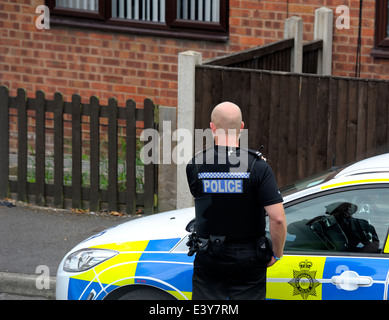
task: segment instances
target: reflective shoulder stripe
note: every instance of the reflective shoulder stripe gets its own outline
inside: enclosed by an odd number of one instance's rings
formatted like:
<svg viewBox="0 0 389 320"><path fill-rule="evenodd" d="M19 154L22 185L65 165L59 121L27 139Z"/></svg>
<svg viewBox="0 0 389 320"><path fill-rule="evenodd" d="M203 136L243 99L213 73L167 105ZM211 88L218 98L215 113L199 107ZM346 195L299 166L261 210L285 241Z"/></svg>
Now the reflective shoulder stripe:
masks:
<svg viewBox="0 0 389 320"><path fill-rule="evenodd" d="M247 178L247 180L250 176L250 172L201 172L203 173L198 173L198 178L201 179L243 179Z"/></svg>

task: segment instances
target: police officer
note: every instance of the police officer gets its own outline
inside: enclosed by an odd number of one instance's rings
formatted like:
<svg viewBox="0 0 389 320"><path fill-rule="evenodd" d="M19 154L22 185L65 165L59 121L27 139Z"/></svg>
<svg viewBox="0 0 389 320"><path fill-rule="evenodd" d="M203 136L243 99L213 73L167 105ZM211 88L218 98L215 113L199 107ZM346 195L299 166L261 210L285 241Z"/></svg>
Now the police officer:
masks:
<svg viewBox="0 0 389 320"><path fill-rule="evenodd" d="M282 257L286 234L286 220L281 196L272 170L259 153L239 147L240 132L244 127L240 108L233 103L223 102L215 107L211 115L210 127L213 133L215 146L197 154L187 165L187 176L190 189L195 199L196 218L195 231L189 243L196 253L194 264L193 285L193 299L266 299L266 269ZM269 217L270 242L265 236L265 209Z"/></svg>

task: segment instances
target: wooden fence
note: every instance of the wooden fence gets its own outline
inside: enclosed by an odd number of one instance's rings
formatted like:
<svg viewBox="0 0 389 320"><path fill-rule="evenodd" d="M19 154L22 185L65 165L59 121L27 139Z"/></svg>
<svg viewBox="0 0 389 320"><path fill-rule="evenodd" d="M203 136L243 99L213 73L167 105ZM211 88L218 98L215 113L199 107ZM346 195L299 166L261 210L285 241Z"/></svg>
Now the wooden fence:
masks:
<svg viewBox="0 0 389 320"><path fill-rule="evenodd" d="M368 79L335 77L264 71L205 65L196 65L195 128L204 129L209 126L210 116L213 107L223 101L232 101L241 107L244 121L249 133L249 148L257 149L262 143L265 147L263 151L276 174L280 186L327 169L335 165L341 165L378 154L389 152L389 106L388 101L389 81Z"/></svg>
<svg viewBox="0 0 389 320"><path fill-rule="evenodd" d="M220 57L209 60L204 65L209 65L230 67L245 68L259 70L284 71L289 72L291 71L292 50L294 47L294 38L290 38L270 43L262 46L261 46ZM303 44L302 61L303 68L301 72L316 74L318 70L318 55L323 46L323 40L319 39Z"/></svg>
<svg viewBox="0 0 389 320"><path fill-rule="evenodd" d="M146 213L154 213L156 189L156 169L155 164L144 165L144 193L136 192L136 154L137 150L136 121L143 121L145 129L154 127L154 103L149 99L145 99L143 109L137 108L134 100L128 100L125 107L118 107L116 98L109 98L107 107L100 105L98 97L91 96L89 104L81 103L81 96L74 94L71 102L64 102L62 94L56 92L53 100L46 100L44 92L37 90L35 98L28 98L25 89L18 89L16 97L10 97L7 87L2 86L0 90L0 198L6 198L12 193L17 193L17 200L28 202L31 195L35 197L35 203L39 205L45 205L47 197L52 197L54 206L58 208L64 207L65 199L71 199L71 208L80 208L85 207L85 201L89 202L90 211L98 211L102 202L108 203L108 211L117 211L120 205L125 206L126 213L135 213L137 207L141 205ZM17 149L17 181L10 180L10 162L9 145L10 137L9 116L16 111L17 115L18 138ZM71 181L71 185L65 185L64 180L64 115L71 115ZM27 182L28 152L28 133L27 126L28 116L32 113L35 120L35 148L32 152L35 156L35 182ZM103 190L100 186L101 171L100 134L100 122L108 122L107 172L107 188ZM48 113L53 115L53 133L54 137L53 158L53 182L47 181L46 136L47 129L45 125ZM85 116L89 120L90 152L89 156L88 183L84 185L82 143L82 120ZM125 186L119 190L118 183L118 147L124 148L125 159L122 164L125 174ZM118 121L125 123L125 134L121 146L118 142Z"/></svg>

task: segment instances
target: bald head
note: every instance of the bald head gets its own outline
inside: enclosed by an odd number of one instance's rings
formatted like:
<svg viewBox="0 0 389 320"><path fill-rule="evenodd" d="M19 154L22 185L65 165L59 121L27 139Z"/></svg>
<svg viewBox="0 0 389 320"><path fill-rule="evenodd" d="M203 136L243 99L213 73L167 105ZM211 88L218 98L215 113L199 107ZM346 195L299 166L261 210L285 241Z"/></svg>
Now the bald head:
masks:
<svg viewBox="0 0 389 320"><path fill-rule="evenodd" d="M224 102L217 105L213 110L211 116L211 121L210 126L213 132L219 136L224 134L224 136L229 136L236 141L241 129L243 129L244 125L242 121L242 114L240 108L236 104L229 102ZM228 146L231 143L227 143ZM219 141L220 143L220 136Z"/></svg>

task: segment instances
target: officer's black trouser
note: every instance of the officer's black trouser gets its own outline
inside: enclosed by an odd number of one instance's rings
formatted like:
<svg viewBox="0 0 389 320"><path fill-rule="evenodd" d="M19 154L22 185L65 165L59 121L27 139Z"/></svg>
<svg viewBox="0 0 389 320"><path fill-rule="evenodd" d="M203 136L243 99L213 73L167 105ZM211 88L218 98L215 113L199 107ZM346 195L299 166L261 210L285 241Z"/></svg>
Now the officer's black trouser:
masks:
<svg viewBox="0 0 389 320"><path fill-rule="evenodd" d="M193 289L192 300L199 300L261 300L265 299L266 293L266 278L267 262L258 257L257 251L254 245L250 247L238 245L230 245L226 244L223 253L220 257L207 253L197 253L194 262Z"/></svg>

